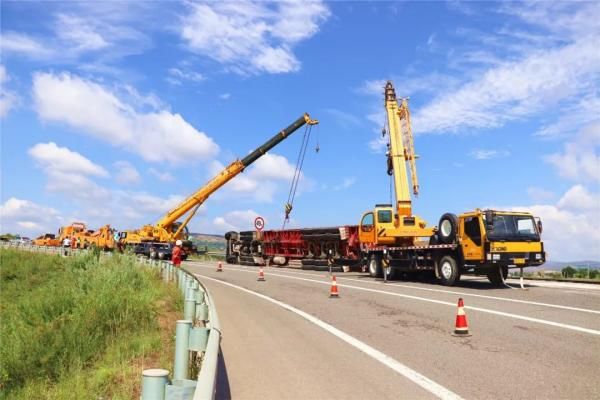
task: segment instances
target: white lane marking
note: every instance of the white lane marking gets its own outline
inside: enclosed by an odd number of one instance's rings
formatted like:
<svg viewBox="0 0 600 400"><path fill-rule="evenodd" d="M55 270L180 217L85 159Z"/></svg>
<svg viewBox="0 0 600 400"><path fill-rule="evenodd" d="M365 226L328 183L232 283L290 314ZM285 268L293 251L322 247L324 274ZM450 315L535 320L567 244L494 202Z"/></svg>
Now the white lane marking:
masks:
<svg viewBox="0 0 600 400"><path fill-rule="evenodd" d="M258 297L279 306L300 316L354 347L393 370L434 395L441 399L449 399L462 400L460 396L389 356L348 334L321 320L316 317L290 305L257 292L244 288L240 286L205 276L206 275L194 274L202 279L207 279L239 290Z"/></svg>
<svg viewBox="0 0 600 400"><path fill-rule="evenodd" d="M565 324L548 320L541 319L483 308L470 306L465 306L464 308L490 314L542 324L561 328L600 336L600 331L573 325ZM416 296L368 288L344 284L338 284L338 287L343 287L370 292L384 294L416 300L456 307L455 303ZM270 273L266 276L276 276L284 278L293 279L321 284L329 285L330 282L273 273ZM242 269L230 268L229 270L248 273L253 273L255 272ZM198 265L204 268L210 268L213 266Z"/></svg>
<svg viewBox="0 0 600 400"><path fill-rule="evenodd" d="M494 300L533 305L566 310L596 314L600 315L600 310L588 309L554 304L523 300L500 297L496 296L482 295L456 291L440 289L426 288L408 285L391 283L385 283L377 281L355 279L336 275L337 279L362 283L403 288L440 293L454 294L462 296L467 296ZM308 276L316 276L323 277L323 275L319 274L294 271L284 271L287 273ZM250 269L253 267L238 266L238 268ZM589 293L587 294L595 295L595 293ZM580 292L575 293L580 294Z"/></svg>

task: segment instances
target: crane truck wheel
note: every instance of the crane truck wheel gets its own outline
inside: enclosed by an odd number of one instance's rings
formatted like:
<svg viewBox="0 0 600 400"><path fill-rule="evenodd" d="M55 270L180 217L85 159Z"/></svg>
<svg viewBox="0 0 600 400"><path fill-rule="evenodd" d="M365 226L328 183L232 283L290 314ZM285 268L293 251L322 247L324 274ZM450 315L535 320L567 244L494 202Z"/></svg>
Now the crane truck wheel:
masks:
<svg viewBox="0 0 600 400"><path fill-rule="evenodd" d="M440 278L442 284L446 286L453 286L460 278L460 272L456 260L452 256L446 255L441 258L438 264L438 274Z"/></svg>
<svg viewBox="0 0 600 400"><path fill-rule="evenodd" d="M373 253L369 256L368 263L368 268L370 276L374 278L380 278L383 276L382 261L382 254Z"/></svg>
<svg viewBox="0 0 600 400"><path fill-rule="evenodd" d="M494 287L495 286L503 286L503 282L507 278L508 274L508 267L506 266L502 266L500 267L495 267L490 270L487 275L488 279ZM500 275L500 271L501 269L502 276Z"/></svg>
<svg viewBox="0 0 600 400"><path fill-rule="evenodd" d="M458 219L456 215L451 213L445 213L440 219L439 223L438 228L437 236L439 241L444 244L449 244L453 243L456 239L458 224Z"/></svg>

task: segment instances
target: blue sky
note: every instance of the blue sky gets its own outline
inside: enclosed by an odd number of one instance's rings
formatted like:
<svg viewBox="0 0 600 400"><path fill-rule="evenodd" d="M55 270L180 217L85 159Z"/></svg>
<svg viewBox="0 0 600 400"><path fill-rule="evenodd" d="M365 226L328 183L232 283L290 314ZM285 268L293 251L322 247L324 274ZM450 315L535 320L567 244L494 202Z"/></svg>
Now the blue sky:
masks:
<svg viewBox="0 0 600 400"><path fill-rule="evenodd" d="M390 201L389 185L380 133L383 122L383 83L393 79L398 95L410 97L421 190L412 210L434 226L443 212L461 212L476 208L528 209L543 219L548 253L553 260L600 259L600 117L600 27L600 5L596 2L495 3L491 2L226 2L2 2L0 123L2 132L1 230L36 236L76 220L95 228L108 223L122 230L153 222L232 160L243 156L306 111L322 122L313 130L290 226L328 226L358 223L362 213L377 203ZM266 217L267 229L280 227L302 133L298 132L208 200L192 223L193 232L222 233L231 229L249 229L256 214Z"/></svg>

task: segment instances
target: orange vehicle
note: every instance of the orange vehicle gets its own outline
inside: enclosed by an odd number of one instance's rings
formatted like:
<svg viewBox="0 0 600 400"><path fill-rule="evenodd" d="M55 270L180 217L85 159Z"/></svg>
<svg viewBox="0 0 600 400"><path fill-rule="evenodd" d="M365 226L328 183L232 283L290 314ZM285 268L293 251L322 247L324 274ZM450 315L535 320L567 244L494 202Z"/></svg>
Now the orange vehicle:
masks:
<svg viewBox="0 0 600 400"><path fill-rule="evenodd" d="M60 228L58 233L59 235L59 239L61 243L66 238L70 238L70 239L79 234L84 234L87 232L86 225L81 222L74 222L70 225L66 226Z"/></svg>
<svg viewBox="0 0 600 400"><path fill-rule="evenodd" d="M86 231L75 234L75 238L78 239L78 247L83 249L96 247L106 251L115 249L118 245L118 241L115 240L115 234L116 230L109 225L106 225L95 231Z"/></svg>
<svg viewBox="0 0 600 400"><path fill-rule="evenodd" d="M33 244L37 246L56 246L54 247L60 246L61 242L60 239L57 239L55 234L47 233L45 234L40 236L34 240L33 239Z"/></svg>

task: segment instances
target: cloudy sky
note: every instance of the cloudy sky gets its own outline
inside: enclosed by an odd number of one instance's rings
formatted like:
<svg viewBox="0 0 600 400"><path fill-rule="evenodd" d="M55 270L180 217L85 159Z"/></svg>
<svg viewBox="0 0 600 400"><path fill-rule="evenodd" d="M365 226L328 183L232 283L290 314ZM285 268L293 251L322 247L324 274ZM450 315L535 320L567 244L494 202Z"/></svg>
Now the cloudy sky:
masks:
<svg viewBox="0 0 600 400"><path fill-rule="evenodd" d="M376 203L389 202L390 190L380 134L383 121L382 85L391 78L400 96L410 97L421 193L414 203L413 211L435 226L441 214L486 207L530 210L544 220L546 247L552 260L600 259L600 2L495 3L491 2L276 2L40 2L2 1L0 78L1 168L1 230L35 236L76 220L95 228L108 222L121 230L152 223L230 162L252 150L306 111L322 122L312 133L291 221L292 226L328 226L358 223L361 214ZM303 132L298 132L208 200L190 226L194 232L221 233L231 229L249 229L255 216L264 215L268 228L279 229Z"/></svg>

